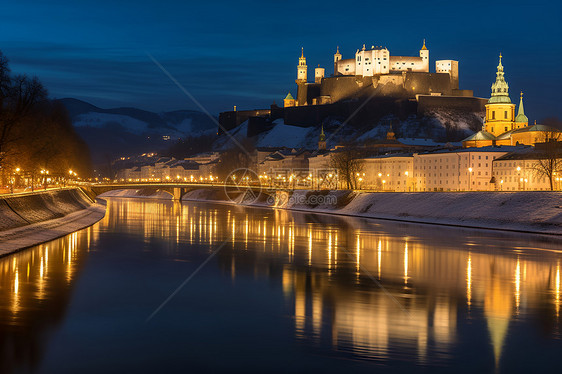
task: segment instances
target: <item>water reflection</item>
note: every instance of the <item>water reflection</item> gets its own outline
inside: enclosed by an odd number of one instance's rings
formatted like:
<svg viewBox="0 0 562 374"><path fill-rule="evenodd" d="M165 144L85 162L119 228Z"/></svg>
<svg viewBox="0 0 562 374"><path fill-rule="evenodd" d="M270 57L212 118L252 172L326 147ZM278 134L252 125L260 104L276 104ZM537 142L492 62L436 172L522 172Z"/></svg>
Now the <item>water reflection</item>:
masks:
<svg viewBox="0 0 562 374"><path fill-rule="evenodd" d="M457 322L482 317L486 323L491 353L496 364L500 361L510 326L517 319L539 318L535 312L537 308L545 308L555 324L550 334L557 332L560 307L560 255L555 251L561 248L556 240L503 234L399 224L377 224L365 220L324 217L284 211L250 210L237 207L214 205L151 204L132 200L121 200L114 206L110 204L111 213L100 225L100 229L109 229L120 224L124 217L138 221L126 227L133 233L151 237L170 237L169 243L197 243L212 246L225 240L233 243L219 254L219 262L236 277L237 266L257 274L275 264L282 266L281 280L287 303L291 306L296 336L301 339L326 342L339 351L348 351L365 358L385 360L391 356L415 354L419 361L448 359L451 350L459 338ZM376 286L375 279L383 285L384 289Z"/></svg>
<svg viewBox="0 0 562 374"><path fill-rule="evenodd" d="M24 371L32 371L39 362L47 344L46 333L62 321L69 300L73 282L86 257L92 236L92 227L72 234L60 239L0 259L0 372L5 373L14 371L18 368Z"/></svg>
<svg viewBox="0 0 562 374"><path fill-rule="evenodd" d="M417 225L400 224L288 212L281 210L253 209L224 205L160 202L129 199L109 199L107 216L93 227L48 244L0 260L0 308L2 367L8 369L28 363L33 366L41 356L46 339L42 332L59 323L69 300L72 283L91 247L96 251L119 250L112 238L133 238L144 245L135 248L132 254L151 253L162 258L199 264L217 247L226 243L208 268L227 274L232 281L241 278L276 284L286 306L285 315L292 319L294 339L308 346L321 347L330 355L344 355L368 361L391 363L397 360L426 365L443 365L457 363L460 347L480 350L489 367L501 367L502 358L511 336L523 323L541 330L549 343L558 339L560 304L560 248L557 239ZM273 287L271 298L278 297Z"/></svg>

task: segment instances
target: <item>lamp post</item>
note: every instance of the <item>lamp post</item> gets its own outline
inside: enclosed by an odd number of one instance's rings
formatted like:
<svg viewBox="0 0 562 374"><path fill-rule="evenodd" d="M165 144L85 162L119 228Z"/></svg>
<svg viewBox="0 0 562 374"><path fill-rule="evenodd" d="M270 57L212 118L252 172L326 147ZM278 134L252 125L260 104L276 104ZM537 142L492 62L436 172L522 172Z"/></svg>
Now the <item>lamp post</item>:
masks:
<svg viewBox="0 0 562 374"><path fill-rule="evenodd" d="M522 179L520 175L521 167L519 166L517 166L516 171L517 169L518 183L518 189L520 192L521 188L521 185Z"/></svg>
<svg viewBox="0 0 562 374"><path fill-rule="evenodd" d="M472 189L471 180L471 175L473 171L472 167L470 167L468 168L469 174L469 191L473 190Z"/></svg>

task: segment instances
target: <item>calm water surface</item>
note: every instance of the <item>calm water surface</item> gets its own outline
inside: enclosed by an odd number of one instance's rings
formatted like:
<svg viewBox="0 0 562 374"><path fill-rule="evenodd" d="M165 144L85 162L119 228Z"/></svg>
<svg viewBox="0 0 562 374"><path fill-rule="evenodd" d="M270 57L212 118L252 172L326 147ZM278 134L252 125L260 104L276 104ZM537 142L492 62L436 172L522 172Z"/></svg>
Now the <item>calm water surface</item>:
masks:
<svg viewBox="0 0 562 374"><path fill-rule="evenodd" d="M98 224L58 240L0 259L0 372L80 373L169 372L471 372L558 372L562 370L561 299L562 245L559 238L532 236L327 216L221 205L109 198L107 216ZM147 323L147 318L213 254L209 261Z"/></svg>

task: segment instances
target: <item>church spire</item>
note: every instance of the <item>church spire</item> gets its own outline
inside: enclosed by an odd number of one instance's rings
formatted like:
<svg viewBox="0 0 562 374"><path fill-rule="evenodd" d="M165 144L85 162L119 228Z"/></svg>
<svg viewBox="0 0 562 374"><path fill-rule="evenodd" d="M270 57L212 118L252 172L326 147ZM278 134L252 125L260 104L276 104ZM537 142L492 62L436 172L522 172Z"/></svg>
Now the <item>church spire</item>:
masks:
<svg viewBox="0 0 562 374"><path fill-rule="evenodd" d="M323 123L321 126L321 132L319 136L318 147L319 150L326 150L326 139L323 128Z"/></svg>
<svg viewBox="0 0 562 374"><path fill-rule="evenodd" d="M502 56L500 52L499 59L499 63L497 67L496 77L496 81L492 85L492 92L491 96L492 96L488 102L491 103L511 103L508 92L509 86L504 76L504 68L502 64Z"/></svg>
<svg viewBox="0 0 562 374"><path fill-rule="evenodd" d="M520 97L520 101L518 111L518 113L515 119L516 122L519 123L524 123L525 127L528 123L528 118L525 114L524 112L523 97L523 91L521 91Z"/></svg>
<svg viewBox="0 0 562 374"><path fill-rule="evenodd" d="M423 45L421 50L427 50L426 44L426 40L424 37L423 41Z"/></svg>

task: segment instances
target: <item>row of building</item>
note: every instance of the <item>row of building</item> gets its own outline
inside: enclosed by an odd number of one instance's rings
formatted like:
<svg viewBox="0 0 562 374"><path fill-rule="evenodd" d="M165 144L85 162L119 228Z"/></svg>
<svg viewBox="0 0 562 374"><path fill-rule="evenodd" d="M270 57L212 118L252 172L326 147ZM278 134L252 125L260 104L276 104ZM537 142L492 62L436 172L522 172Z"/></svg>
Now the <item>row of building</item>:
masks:
<svg viewBox="0 0 562 374"><path fill-rule="evenodd" d="M359 189L382 191L410 192L419 191L505 191L528 190L550 190L550 181L548 176L539 164L544 155L531 146L490 146L476 148L442 149L417 153L394 153L383 155L377 155L358 159L360 172L355 177ZM345 188L344 183L333 163L333 159L340 152L345 152L345 147L331 151L316 154L303 150L280 150L268 156L257 167L262 183L277 185L306 186L314 188ZM562 186L562 170L558 175L554 172L554 188L560 190ZM562 157L557 161L562 165Z"/></svg>
<svg viewBox="0 0 562 374"><path fill-rule="evenodd" d="M550 179L543 169L541 172L540 162L544 157L541 151L532 146L518 145L520 146L493 146L392 153L361 157L358 161L361 171L355 176L357 188L369 190L406 192L415 191L506 191L529 190L551 190ZM256 148L252 153L252 161L248 168L254 172L253 180L267 186L301 187L325 189L346 187L333 161L340 152L346 152L346 148L340 147L332 150L315 151L290 148ZM117 174L117 180L124 182L185 182L204 183L221 182L216 169L220 153L208 153L182 160L155 156L153 161L144 165L121 169ZM559 190L562 186L562 171L553 170L553 188ZM562 166L562 158L556 161ZM368 154L369 149L365 149L363 154Z"/></svg>
<svg viewBox="0 0 562 374"><path fill-rule="evenodd" d="M203 153L183 160L178 160L172 157L161 157L154 153L146 155L142 155L137 158L121 158L121 165L116 174L116 180L123 182L210 182L216 180L215 167L220 154L216 152Z"/></svg>

